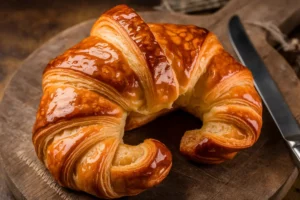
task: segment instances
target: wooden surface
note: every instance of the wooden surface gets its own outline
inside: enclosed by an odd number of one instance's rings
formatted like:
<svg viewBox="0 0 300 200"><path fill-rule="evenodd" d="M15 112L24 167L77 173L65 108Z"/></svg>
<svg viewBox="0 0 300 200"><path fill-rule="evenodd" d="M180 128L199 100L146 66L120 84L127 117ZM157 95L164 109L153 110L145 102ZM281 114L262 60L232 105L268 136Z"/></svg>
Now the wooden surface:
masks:
<svg viewBox="0 0 300 200"><path fill-rule="evenodd" d="M6 178L7 178L5 173L7 173L2 169L2 165L0 165L0 199L7 200L14 200L14 199L13 195L9 189L7 184L6 183ZM0 157L0 163L2 163L3 162L1 156Z"/></svg>
<svg viewBox="0 0 300 200"><path fill-rule="evenodd" d="M279 190L296 177L297 171L290 157L287 149L268 113L264 112L264 124L262 134L257 143L251 148L241 152L234 160L216 166L196 165L185 160L178 152L179 141L185 130L200 127L201 123L190 115L179 111L159 119L141 128L126 134L125 141L136 144L146 138L151 137L159 139L171 149L174 159L174 165L168 178L160 185L132 199L164 199L168 198L185 199L233 199L265 199L283 193ZM3 164L9 180L9 185L16 196L31 199L68 199L78 197L89 199L93 197L80 193L76 193L60 188L52 179L44 168L37 160L31 142L31 128L34 121L35 113L41 93L41 72L48 61L86 36L93 21L88 21L63 32L38 49L28 58L24 62L14 77L0 106L0 118L1 122L0 129L0 151L3 157ZM273 20L277 25L288 26L292 27L297 18L287 19L300 8L296 0L285 1L277 0L255 1L233 0L223 9L213 15L207 16L188 16L175 14L147 12L141 13L146 21L157 22L169 22L187 24L194 24L208 28L217 34L227 50L233 53L227 34L227 24L229 19L234 13L238 13L244 22L252 20ZM300 109L297 103L300 99L299 81L291 68L274 49L267 44L264 32L258 28L246 25L246 29L284 95L295 116L300 120Z"/></svg>

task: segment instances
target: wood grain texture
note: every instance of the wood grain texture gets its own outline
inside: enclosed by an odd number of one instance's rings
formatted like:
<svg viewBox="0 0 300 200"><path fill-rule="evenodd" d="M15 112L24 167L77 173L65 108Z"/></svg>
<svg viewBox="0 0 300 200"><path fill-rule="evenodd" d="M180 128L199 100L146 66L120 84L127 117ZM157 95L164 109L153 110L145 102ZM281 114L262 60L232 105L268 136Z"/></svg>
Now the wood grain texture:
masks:
<svg viewBox="0 0 300 200"><path fill-rule="evenodd" d="M0 199L10 200L14 200L15 199L12 194L8 187L8 184L6 182L6 172L3 170L1 164L0 166ZM1 155L0 158L0 163L4 162L3 161Z"/></svg>
<svg viewBox="0 0 300 200"><path fill-rule="evenodd" d="M264 124L261 137L253 147L239 153L235 159L220 165L212 166L195 164L184 159L179 152L179 145L180 139L185 130L201 127L201 122L190 115L180 111L160 118L139 129L126 133L124 140L132 144L138 143L149 137L155 138L166 144L173 154L173 167L171 173L162 184L137 196L128 199L199 199L229 199L266 199L271 197L284 185L295 170L295 166L283 141L273 121L268 113L264 111ZM82 193L73 192L62 188L57 185L41 163L37 159L31 143L31 131L35 118L35 114L41 94L41 73L48 61L61 53L87 36L94 19L75 26L61 33L36 50L25 60L8 87L0 107L0 138L0 151L3 157L4 168L10 178L12 187L27 199L94 199L90 196ZM289 0L259 1L233 0L226 7L215 14L208 16L190 16L174 14L163 12L145 12L141 13L146 22L163 22L187 24L193 24L207 28L215 32L228 50L233 53L227 34L227 24L230 17L235 13L239 14L243 21L256 20L273 20L279 25L290 17L285 12L287 8L291 14L300 8L295 5L296 0ZM267 65L274 79L278 84L295 116L299 116L297 103L300 99L295 93L299 92L299 79L286 80L295 76L294 72L278 53L266 43L265 34L262 30L246 25L247 31ZM269 8L273 12L267 12ZM282 69L279 74L278 69Z"/></svg>

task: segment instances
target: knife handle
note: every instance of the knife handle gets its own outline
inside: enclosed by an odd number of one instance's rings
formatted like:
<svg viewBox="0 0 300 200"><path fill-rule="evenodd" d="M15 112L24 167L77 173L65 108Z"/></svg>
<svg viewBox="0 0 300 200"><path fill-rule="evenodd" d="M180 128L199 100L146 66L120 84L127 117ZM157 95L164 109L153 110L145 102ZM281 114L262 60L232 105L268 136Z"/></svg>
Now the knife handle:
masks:
<svg viewBox="0 0 300 200"><path fill-rule="evenodd" d="M296 164L299 169L300 167L300 144L299 142L291 141L286 141L293 153L293 156Z"/></svg>

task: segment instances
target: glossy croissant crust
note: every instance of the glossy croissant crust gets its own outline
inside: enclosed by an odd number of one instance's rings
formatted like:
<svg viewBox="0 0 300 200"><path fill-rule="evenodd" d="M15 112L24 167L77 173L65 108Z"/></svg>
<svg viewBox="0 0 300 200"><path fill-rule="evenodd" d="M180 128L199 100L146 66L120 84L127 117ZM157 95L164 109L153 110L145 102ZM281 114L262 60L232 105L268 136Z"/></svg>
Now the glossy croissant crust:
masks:
<svg viewBox="0 0 300 200"><path fill-rule="evenodd" d="M181 108L203 120L203 127L198 130L187 131L181 140L180 151L190 159L206 163L220 163L233 157L237 151L251 146L258 139L262 123L262 106L260 98L253 85L253 79L250 71L233 59L222 47L215 35L205 29L190 25L158 24L147 24L130 8L122 4L104 13L93 26L90 36L50 62L43 73L43 93L33 130L33 141L37 154L60 185L76 190L80 190L104 198L114 198L137 194L161 182L168 174L172 164L171 154L164 144L150 138L137 146L125 145L122 139L124 131L138 127L175 108Z"/></svg>

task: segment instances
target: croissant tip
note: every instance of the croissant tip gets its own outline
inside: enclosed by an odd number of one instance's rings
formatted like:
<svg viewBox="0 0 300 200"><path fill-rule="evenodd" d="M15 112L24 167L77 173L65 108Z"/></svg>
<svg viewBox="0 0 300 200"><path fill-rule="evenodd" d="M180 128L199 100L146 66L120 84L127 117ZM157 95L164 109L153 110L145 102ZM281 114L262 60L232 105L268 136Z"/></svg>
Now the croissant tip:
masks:
<svg viewBox="0 0 300 200"><path fill-rule="evenodd" d="M169 149L164 144L157 140L153 139L146 139L145 142L150 142L154 144L156 146L157 150L153 160L150 166L149 165L149 170L151 170L152 175L154 175L153 183L152 180L149 185L152 185L149 187L153 187L153 186L158 184L168 175L170 170L172 166L172 155Z"/></svg>
<svg viewBox="0 0 300 200"><path fill-rule="evenodd" d="M235 156L237 152L236 153L233 149L229 149L216 143L210 138L206 137L202 137L198 138L193 134L185 134L181 141L180 150L181 153L188 158L198 163L209 164L219 164L231 159ZM192 143L194 145L186 145ZM190 141L192 140L193 142Z"/></svg>

